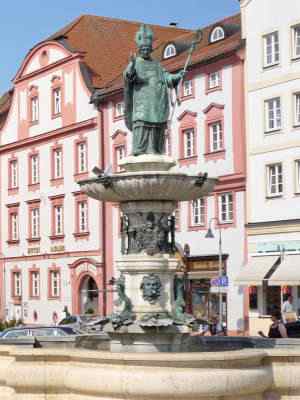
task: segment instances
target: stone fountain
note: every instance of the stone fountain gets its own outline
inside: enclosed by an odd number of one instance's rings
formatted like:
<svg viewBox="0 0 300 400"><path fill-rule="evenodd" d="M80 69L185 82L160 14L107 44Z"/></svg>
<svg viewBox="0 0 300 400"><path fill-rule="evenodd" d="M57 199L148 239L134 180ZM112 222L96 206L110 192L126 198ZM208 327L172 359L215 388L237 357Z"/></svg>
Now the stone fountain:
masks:
<svg viewBox="0 0 300 400"><path fill-rule="evenodd" d="M125 87L125 118L128 129L132 130L133 138L132 155L121 160L120 165L123 172L109 175L100 171L97 177L80 182L81 190L96 200L119 203L122 215L121 220L121 257L115 262L120 276L116 282L118 297L115 303L115 308L105 329L111 338L111 351L180 351L183 334L189 331L193 317L184 312L184 290L183 279L176 275L179 271L179 262L175 255L175 221L174 212L179 201L191 201L207 195L212 192L217 179L208 178L206 174L191 175L181 170L175 161L164 154L165 131L169 115L168 89L176 87L184 76L185 70L175 74L167 73L158 62L151 59L152 43L152 31L144 24L137 33L138 56L132 58L124 73Z"/></svg>

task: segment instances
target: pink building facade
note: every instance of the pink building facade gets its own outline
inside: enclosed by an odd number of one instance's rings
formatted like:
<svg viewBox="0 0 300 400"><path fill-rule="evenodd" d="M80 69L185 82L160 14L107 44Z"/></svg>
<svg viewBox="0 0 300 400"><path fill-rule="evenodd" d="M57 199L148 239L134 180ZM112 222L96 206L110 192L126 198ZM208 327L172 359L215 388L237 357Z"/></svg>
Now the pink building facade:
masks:
<svg viewBox="0 0 300 400"><path fill-rule="evenodd" d="M0 131L1 135L0 159L1 169L1 289L1 313L6 318L22 318L25 322L48 323L61 318L65 307L75 315L91 310L102 315L112 310L113 297L108 280L117 275L113 262L120 253L120 213L117 204L102 204L86 197L79 189L76 181L89 177L94 166L105 168L110 166L114 172L122 173L117 162L131 152L131 135L125 127L121 79L116 71L102 87L96 72L92 70L89 49L70 50L58 36L39 44L28 53L13 82L14 87L9 96L10 107ZM230 333L242 332L247 329L244 314L247 306L244 294L233 282L244 262L246 253L245 228L245 147L243 85L243 51L240 33L240 16L235 16L203 29L203 41L193 55L192 64L179 90L180 104L175 107L167 134L166 151L181 167L195 173L206 172L212 177L219 177L219 183L211 196L191 203L184 202L177 205L177 233L178 255L182 261L181 271L185 271L189 289L187 309L199 317L210 318L216 311L218 294L210 279L218 277L218 231L221 230L223 266L229 279L229 285L223 292L223 311ZM155 56L161 58L167 70L174 71L182 68L187 54L179 48L177 38L191 38L190 31L160 27L155 35L162 38L156 45ZM74 38L88 21L81 17L71 28L69 39ZM113 20L114 26L125 26L132 42L137 27L123 21ZM216 235L215 239L205 239L205 234L210 224ZM127 64L125 58L121 64L121 70ZM95 104L88 103L92 94ZM102 17L93 17L101 24ZM68 33L63 32L64 38L68 39Z"/></svg>

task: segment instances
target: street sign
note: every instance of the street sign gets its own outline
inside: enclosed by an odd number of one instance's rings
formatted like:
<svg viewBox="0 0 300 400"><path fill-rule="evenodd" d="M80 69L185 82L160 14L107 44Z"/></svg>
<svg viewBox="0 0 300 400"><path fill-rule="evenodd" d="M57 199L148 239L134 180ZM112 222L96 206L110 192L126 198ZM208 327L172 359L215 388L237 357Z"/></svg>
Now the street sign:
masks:
<svg viewBox="0 0 300 400"><path fill-rule="evenodd" d="M211 279L211 283L210 281L212 287L228 287L229 283L229 281L228 276L223 276L219 277Z"/></svg>

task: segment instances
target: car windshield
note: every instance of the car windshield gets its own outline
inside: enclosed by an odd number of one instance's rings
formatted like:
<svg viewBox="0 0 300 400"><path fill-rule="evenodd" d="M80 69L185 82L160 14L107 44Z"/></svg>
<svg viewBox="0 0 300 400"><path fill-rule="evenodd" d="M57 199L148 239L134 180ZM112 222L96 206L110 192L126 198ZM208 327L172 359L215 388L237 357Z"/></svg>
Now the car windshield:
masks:
<svg viewBox="0 0 300 400"><path fill-rule="evenodd" d="M61 329L54 327L44 327L46 328L41 327L39 328L32 328L31 330L32 332L32 336L44 336L51 337L66 336L67 334Z"/></svg>
<svg viewBox="0 0 300 400"><path fill-rule="evenodd" d="M12 330L3 332L3 333L1 337L4 338L14 338L28 336L28 330L26 329L21 329L17 330Z"/></svg>

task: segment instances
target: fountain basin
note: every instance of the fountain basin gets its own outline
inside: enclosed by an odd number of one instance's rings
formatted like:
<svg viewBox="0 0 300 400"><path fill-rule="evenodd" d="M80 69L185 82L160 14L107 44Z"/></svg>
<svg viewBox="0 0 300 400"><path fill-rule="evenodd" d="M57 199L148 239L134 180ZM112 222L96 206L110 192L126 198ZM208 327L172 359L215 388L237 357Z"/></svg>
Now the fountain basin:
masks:
<svg viewBox="0 0 300 400"><path fill-rule="evenodd" d="M120 202L153 200L170 201L188 201L197 199L201 197L206 196L212 192L217 181L215 178L208 178L204 179L203 176L195 176L182 173L160 172L144 172L143 174L129 173L114 175L105 177L105 176L80 181L81 190L91 197L98 200L103 201Z"/></svg>

